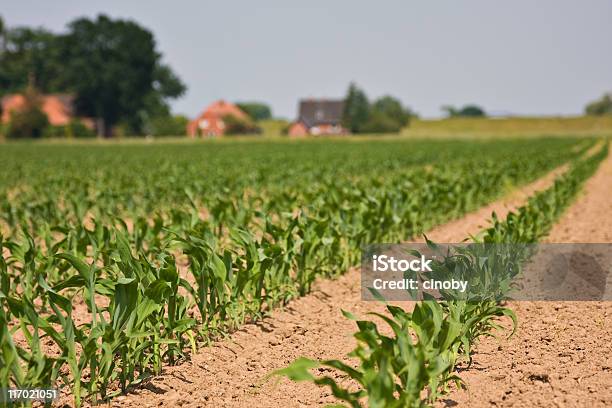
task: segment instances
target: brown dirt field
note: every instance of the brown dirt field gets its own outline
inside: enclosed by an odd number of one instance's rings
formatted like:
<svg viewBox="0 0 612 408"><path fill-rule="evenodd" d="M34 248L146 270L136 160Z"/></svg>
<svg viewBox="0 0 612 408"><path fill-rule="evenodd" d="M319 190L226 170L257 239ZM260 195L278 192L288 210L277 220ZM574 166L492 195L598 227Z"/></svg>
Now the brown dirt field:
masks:
<svg viewBox="0 0 612 408"><path fill-rule="evenodd" d="M515 336L499 343L491 340L484 341L477 349L473 367L459 374L469 384L469 391L456 391L448 395L445 406L454 405L474 407L502 406L507 407L612 407L612 302L514 302L509 305L517 314L519 321L519 329ZM574 204L554 227L548 237L547 242L601 243L612 242L612 161L612 153L601 165L598 171L586 184L583 191Z"/></svg>
<svg viewBox="0 0 612 408"><path fill-rule="evenodd" d="M256 324L248 324L225 340L200 350L191 360L179 366L166 368L161 376L153 378L146 384L126 396L121 396L110 402L111 406L140 406L144 407L167 406L211 407L291 407L316 406L337 402L327 388L320 388L309 383L295 383L285 379L266 381L266 376L273 371L284 367L301 356L319 359L342 358L355 347L355 342L352 336L356 324L341 315L342 308L362 317L368 312L385 310L383 306L377 302L360 301L360 274L358 269L352 269L336 280L319 280L309 295L291 302L284 310L274 310L268 318ZM502 218L512 209L521 205L527 196L550 186L554 178L567 169L562 167L545 177L523 188L507 197L466 216L460 220L432 230L427 236L440 242L457 242L465 238L468 233L476 234L486 223L494 210Z"/></svg>

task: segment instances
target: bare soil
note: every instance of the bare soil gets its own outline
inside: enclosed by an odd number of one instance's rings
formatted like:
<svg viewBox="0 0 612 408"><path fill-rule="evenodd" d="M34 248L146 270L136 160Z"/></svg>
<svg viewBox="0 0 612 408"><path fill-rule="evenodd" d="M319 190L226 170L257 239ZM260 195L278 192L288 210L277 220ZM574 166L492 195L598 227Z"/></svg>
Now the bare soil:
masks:
<svg viewBox="0 0 612 408"><path fill-rule="evenodd" d="M355 330L355 323L343 317L340 310L350 311L358 316L364 316L369 312L385 310L378 302L360 301L360 275L358 269L352 269L336 280L321 280L315 283L313 290L309 295L291 302L284 310L274 310L268 318L256 324L248 324L225 340L217 342L193 355L191 360L179 366L166 368L163 374L152 379L126 396L115 398L109 405L122 407L139 406L144 407L167 406L211 407L290 407L317 406L337 402L327 388L321 388L309 383L295 383L285 379L279 380L266 378L272 371L283 368L300 356L318 359L342 358L355 347L355 341L352 335ZM434 229L427 234L429 238L441 242L459 242L469 234L476 234L486 225L494 210L502 218L511 210L523 204L526 198L535 192L549 187L556 176L567 169L563 167L511 195L464 217L459 220ZM472 395L465 393L451 396L464 401ZM507 355L499 352L495 357L501 362L505 362ZM475 357L481 368L489 363L481 363L479 354ZM522 331L515 340L526 333ZM508 375L514 369L507 368Z"/></svg>
<svg viewBox="0 0 612 408"><path fill-rule="evenodd" d="M514 302L509 305L517 314L520 328L514 337L498 342L490 340L484 341L478 346L474 365L459 375L469 384L469 389L452 392L441 405L479 407L499 406L506 407L612 407L612 302ZM546 242L567 243L612 243L612 153L601 165L596 174L589 180L575 203L554 227Z"/></svg>

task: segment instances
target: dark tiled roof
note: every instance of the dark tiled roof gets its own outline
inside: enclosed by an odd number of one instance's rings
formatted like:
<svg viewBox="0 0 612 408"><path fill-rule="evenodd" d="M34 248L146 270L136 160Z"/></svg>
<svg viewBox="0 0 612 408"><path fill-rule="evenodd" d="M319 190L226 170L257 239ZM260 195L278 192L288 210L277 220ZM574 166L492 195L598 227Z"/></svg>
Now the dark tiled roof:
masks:
<svg viewBox="0 0 612 408"><path fill-rule="evenodd" d="M341 124L344 105L343 100L312 99L302 100L301 99L299 107L299 119L308 127L324 124L337 125Z"/></svg>

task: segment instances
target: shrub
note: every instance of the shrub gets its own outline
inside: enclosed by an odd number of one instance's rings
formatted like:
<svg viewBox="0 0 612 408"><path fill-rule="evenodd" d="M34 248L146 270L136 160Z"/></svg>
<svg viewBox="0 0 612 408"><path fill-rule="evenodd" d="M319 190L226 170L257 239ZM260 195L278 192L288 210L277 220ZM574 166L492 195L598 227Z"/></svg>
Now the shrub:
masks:
<svg viewBox="0 0 612 408"><path fill-rule="evenodd" d="M263 103L257 102L239 102L235 104L253 120L256 121L271 119L273 115L269 106Z"/></svg>
<svg viewBox="0 0 612 408"><path fill-rule="evenodd" d="M352 133L392 133L399 132L403 127L408 125L412 114L410 110L403 107L400 101L392 96L386 95L378 99L372 104L369 103L367 96L364 91L358 88L356 84L351 83L344 101L344 107L342 125Z"/></svg>
<svg viewBox="0 0 612 408"><path fill-rule="evenodd" d="M408 125L412 114L409 109L403 107L401 102L397 99L388 95L380 98L375 101L372 106L372 114L380 113L385 115L403 127Z"/></svg>
<svg viewBox="0 0 612 408"><path fill-rule="evenodd" d="M37 106L31 106L24 110L20 111L15 111L11 113L11 117L7 133L7 137L11 139L30 138L37 138L41 137L49 125L49 122L46 114Z"/></svg>
<svg viewBox="0 0 612 408"><path fill-rule="evenodd" d="M69 131L71 136L77 138L93 138L97 136L94 130L87 127L84 123L77 119L73 119L68 126Z"/></svg>
<svg viewBox="0 0 612 408"><path fill-rule="evenodd" d="M484 110L480 107L476 105L466 105L461 108L456 108L452 106L443 106L441 109L450 117L485 117L487 116Z"/></svg>
<svg viewBox="0 0 612 408"><path fill-rule="evenodd" d="M361 130L362 133L396 133L400 131L403 125L397 119L390 116L384 113L380 112L373 112L369 117L368 121L364 124Z"/></svg>
<svg viewBox="0 0 612 408"><path fill-rule="evenodd" d="M410 118L410 111L404 108L399 100L391 96L383 96L377 100L372 104L370 113L367 121L362 127L360 131L367 133L398 133L403 127L408 125Z"/></svg>
<svg viewBox="0 0 612 408"><path fill-rule="evenodd" d="M612 114L612 94L604 94L600 99L590 103L586 106L585 110L586 114L591 115L601 115Z"/></svg>
<svg viewBox="0 0 612 408"><path fill-rule="evenodd" d="M255 134L260 133L260 129L253 123L251 121L239 118L233 115L227 115L222 118L225 124L225 135Z"/></svg>
<svg viewBox="0 0 612 408"><path fill-rule="evenodd" d="M52 126L48 126L43 133L43 137L54 138L92 138L96 136L95 132L91 129L84 125L81 121L77 119L72 119L68 125Z"/></svg>
<svg viewBox="0 0 612 408"><path fill-rule="evenodd" d="M170 115L164 116L154 117L151 121L151 132L153 136L184 136L186 132L186 127L188 122L188 118L182 115Z"/></svg>

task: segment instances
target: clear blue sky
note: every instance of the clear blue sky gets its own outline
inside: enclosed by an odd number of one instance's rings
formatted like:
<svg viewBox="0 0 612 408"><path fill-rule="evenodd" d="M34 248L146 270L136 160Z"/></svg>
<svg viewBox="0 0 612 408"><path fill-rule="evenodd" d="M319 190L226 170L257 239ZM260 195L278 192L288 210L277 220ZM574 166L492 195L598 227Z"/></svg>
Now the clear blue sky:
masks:
<svg viewBox="0 0 612 408"><path fill-rule="evenodd" d="M228 0L204 1L136 1L114 0L99 1L57 0L50 2L23 0L4 1L0 12L9 26L23 25L42 26L55 31L64 30L66 23L79 16L94 16L99 13L135 20L154 32L165 61L170 64L188 86L188 94L173 103L173 110L193 116L214 99L268 101L276 115L294 118L299 97L342 97L350 80L356 81L373 98L387 93L396 96L425 117L440 116L440 105L478 103L490 111L532 115L543 114L579 114L587 102L612 89L612 1L604 0L517 0L505 2L485 0L445 1L411 1L311 0L304 2L285 0L240 1Z"/></svg>

